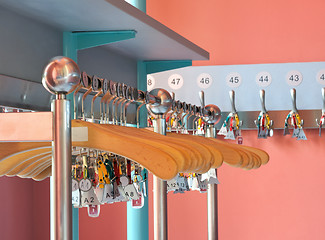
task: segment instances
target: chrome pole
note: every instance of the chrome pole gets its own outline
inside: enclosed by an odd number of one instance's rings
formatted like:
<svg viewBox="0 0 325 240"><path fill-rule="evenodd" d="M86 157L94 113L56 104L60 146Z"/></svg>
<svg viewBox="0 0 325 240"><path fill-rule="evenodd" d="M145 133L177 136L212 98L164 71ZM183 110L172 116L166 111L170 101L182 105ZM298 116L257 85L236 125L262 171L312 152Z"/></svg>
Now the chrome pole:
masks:
<svg viewBox="0 0 325 240"><path fill-rule="evenodd" d="M52 102L53 120L53 136L52 147L53 155L52 159L51 204L51 240L72 240L72 215L71 182L71 130L70 107L70 102L66 98L65 94L57 94L56 99Z"/></svg>
<svg viewBox="0 0 325 240"><path fill-rule="evenodd" d="M218 197L217 184L208 184L207 197L207 205L208 225L208 240L218 240ZM210 137L215 138L216 136L216 131L213 124L207 124L207 128L206 130L205 137ZM215 169L216 173L217 175L217 169Z"/></svg>
<svg viewBox="0 0 325 240"><path fill-rule="evenodd" d="M53 120L52 137L52 167L51 190L51 240L72 240L72 222L71 169L71 123L70 102L66 98L66 94L68 94L75 90L80 85L80 71L78 65L72 60L66 57L54 57L48 64L43 71L42 82L43 86L51 93L56 95L56 99L52 103Z"/></svg>
<svg viewBox="0 0 325 240"><path fill-rule="evenodd" d="M154 215L154 240L168 240L167 211L167 182L153 175L153 193ZM166 135L166 119L162 118L162 115L158 115L157 119L154 120L154 132L164 135Z"/></svg>

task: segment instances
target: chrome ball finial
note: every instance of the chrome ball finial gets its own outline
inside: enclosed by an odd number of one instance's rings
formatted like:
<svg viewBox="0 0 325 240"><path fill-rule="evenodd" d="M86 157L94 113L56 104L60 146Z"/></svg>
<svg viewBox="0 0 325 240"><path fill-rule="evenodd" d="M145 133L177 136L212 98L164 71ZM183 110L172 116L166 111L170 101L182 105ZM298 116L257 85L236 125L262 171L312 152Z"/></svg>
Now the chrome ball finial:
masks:
<svg viewBox="0 0 325 240"><path fill-rule="evenodd" d="M68 94L72 92L78 86L80 82L80 78L81 74L78 65L71 59L63 56L59 56L51 59L47 66L45 68L43 72L42 79L42 84L50 93L55 94L61 93Z"/></svg>
<svg viewBox="0 0 325 240"><path fill-rule="evenodd" d="M172 104L172 98L168 91L165 90L161 88L157 88L152 90L146 94L146 102L149 109L150 107L151 112L154 114L164 114L171 108Z"/></svg>
<svg viewBox="0 0 325 240"><path fill-rule="evenodd" d="M221 116L221 110L216 105L210 104L208 105L206 105L203 110L203 117L204 121L208 124L214 124L218 122L220 120Z"/></svg>

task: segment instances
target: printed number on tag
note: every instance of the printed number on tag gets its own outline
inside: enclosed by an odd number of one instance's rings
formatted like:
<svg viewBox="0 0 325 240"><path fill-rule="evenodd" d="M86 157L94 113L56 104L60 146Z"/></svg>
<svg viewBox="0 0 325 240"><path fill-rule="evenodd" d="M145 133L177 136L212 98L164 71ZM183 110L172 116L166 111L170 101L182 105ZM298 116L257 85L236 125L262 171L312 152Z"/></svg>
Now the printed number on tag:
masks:
<svg viewBox="0 0 325 240"><path fill-rule="evenodd" d="M325 85L325 69L321 69L323 70L320 70L317 74L316 78L318 82L319 83L323 85Z"/></svg>
<svg viewBox="0 0 325 240"><path fill-rule="evenodd" d="M83 179L79 182L79 186L80 190L86 192L90 190L92 186L91 181L88 179Z"/></svg>

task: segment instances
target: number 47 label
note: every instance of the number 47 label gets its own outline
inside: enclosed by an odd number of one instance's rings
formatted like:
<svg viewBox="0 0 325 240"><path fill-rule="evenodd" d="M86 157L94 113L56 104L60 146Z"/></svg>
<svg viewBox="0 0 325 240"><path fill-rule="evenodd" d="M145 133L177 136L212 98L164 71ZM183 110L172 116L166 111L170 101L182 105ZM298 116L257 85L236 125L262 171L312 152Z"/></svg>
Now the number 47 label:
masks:
<svg viewBox="0 0 325 240"><path fill-rule="evenodd" d="M172 89L177 90L179 89L183 86L184 82L183 77L179 74L172 74L168 79L168 86Z"/></svg>

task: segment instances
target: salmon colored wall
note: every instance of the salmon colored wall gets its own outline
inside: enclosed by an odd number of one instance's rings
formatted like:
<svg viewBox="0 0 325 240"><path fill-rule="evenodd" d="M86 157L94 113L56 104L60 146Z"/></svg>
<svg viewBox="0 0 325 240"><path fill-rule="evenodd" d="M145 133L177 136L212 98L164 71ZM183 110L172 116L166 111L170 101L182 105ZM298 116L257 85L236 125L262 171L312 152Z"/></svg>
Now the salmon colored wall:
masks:
<svg viewBox="0 0 325 240"><path fill-rule="evenodd" d="M12 178L6 177L0 177L0 240L16 240L20 239L27 240L42 240L49 239L50 233L49 204L49 179L41 182L36 182L30 179L23 179L16 177Z"/></svg>
<svg viewBox="0 0 325 240"><path fill-rule="evenodd" d="M306 1L302 0L274 0L270 1L248 0L243 1L231 0L224 1L216 0L191 1L187 0L167 0L163 1L153 0L147 0L147 13L164 24L210 52L211 56L210 61L195 62L195 65L223 65L269 63L298 62L325 61L324 41L325 34L324 17L325 1L321 0Z"/></svg>

